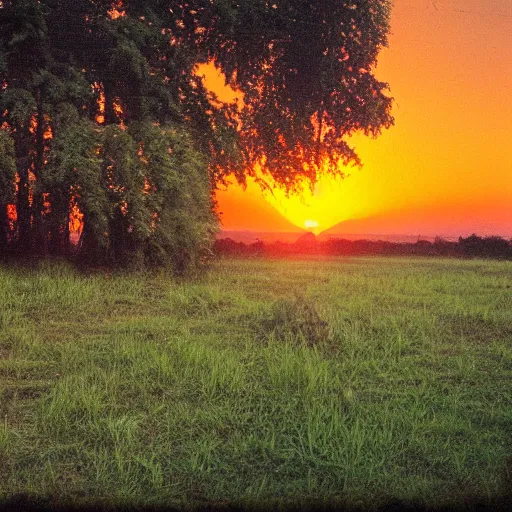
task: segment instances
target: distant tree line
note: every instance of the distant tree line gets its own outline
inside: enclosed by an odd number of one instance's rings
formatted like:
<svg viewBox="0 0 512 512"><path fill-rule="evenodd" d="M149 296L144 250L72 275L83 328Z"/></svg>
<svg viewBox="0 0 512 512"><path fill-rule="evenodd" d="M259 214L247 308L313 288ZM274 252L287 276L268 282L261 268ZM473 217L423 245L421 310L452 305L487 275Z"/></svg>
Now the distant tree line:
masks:
<svg viewBox="0 0 512 512"><path fill-rule="evenodd" d="M407 256L453 257L462 258L483 258L512 260L512 240L507 240L498 236L481 237L474 234L466 238L460 236L458 241L448 241L438 237L432 242L425 240L419 240L413 243L365 240L330 239L325 241L319 241L311 238L291 243L280 242L266 243L259 241L249 244L235 241L229 238L215 240L214 251L217 255L246 257L265 256L275 257L297 255L374 255Z"/></svg>

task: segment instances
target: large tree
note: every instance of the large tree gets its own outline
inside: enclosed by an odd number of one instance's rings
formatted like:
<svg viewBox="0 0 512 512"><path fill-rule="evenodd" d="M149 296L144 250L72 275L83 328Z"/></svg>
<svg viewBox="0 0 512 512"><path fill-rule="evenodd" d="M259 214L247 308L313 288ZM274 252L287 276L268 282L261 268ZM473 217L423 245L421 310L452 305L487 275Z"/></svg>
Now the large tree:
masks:
<svg viewBox="0 0 512 512"><path fill-rule="evenodd" d="M258 168L290 190L305 177L312 183L320 170L341 174L345 165L360 162L346 139L357 130L373 136L392 124L391 100L386 94L387 85L373 76L379 50L387 44L390 3L386 0L316 1L288 0L238 2L231 0L114 0L5 0L0 3L0 245L35 252L68 253L71 248L72 221L82 229L76 249L83 257L97 261L155 263L171 262L180 272L206 254L215 228L211 190L231 172L242 182ZM205 87L195 71L198 63L213 60L224 71L228 83L244 92L243 109L220 103Z"/></svg>

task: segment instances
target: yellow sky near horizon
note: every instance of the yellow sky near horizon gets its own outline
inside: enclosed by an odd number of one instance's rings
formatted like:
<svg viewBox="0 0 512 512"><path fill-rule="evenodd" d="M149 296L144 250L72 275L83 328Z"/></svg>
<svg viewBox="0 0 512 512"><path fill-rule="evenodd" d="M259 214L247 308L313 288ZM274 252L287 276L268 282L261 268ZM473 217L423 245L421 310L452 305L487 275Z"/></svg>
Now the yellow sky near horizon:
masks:
<svg viewBox="0 0 512 512"><path fill-rule="evenodd" d="M448 221L456 210L463 221L474 222L475 212L503 224L503 230L512 229L512 0L394 0L389 48L382 50L376 72L378 78L389 83L395 102L393 112L396 124L375 140L356 135L351 139L363 162L363 169L346 169L352 175L344 181L326 177L319 180L312 194L307 191L300 197L287 198L280 190L265 194L252 182L242 194L237 184L217 193L224 229L240 228L244 215L244 197L260 203L269 202L285 217L297 226L303 227L307 221L319 224L315 231L319 232L343 220L383 215L389 212L423 210L436 211L439 219L445 216ZM234 94L221 88L221 77L216 78L210 69L207 73L207 84L221 94ZM272 226L261 225L261 230L272 230ZM435 226L437 230L443 230L442 221Z"/></svg>

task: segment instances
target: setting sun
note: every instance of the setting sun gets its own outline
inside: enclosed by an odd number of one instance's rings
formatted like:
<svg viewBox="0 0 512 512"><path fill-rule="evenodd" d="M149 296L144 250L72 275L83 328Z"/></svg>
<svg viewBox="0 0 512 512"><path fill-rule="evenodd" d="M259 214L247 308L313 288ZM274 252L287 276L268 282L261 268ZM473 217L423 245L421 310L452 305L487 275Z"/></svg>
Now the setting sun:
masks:
<svg viewBox="0 0 512 512"><path fill-rule="evenodd" d="M313 220L306 220L304 223L305 228L308 229L313 229L318 227L319 226L318 222L317 222Z"/></svg>

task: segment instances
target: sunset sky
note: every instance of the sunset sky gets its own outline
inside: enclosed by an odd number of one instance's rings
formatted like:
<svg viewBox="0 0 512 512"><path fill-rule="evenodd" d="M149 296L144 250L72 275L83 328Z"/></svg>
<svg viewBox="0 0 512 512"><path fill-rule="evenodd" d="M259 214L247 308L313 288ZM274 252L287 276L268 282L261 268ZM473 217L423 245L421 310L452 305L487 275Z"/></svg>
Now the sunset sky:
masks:
<svg viewBox="0 0 512 512"><path fill-rule="evenodd" d="M317 233L345 220L366 219L366 229L390 234L401 233L432 235L453 235L470 233L512 235L512 0L394 0L389 48L382 51L376 73L378 78L389 83L395 102L393 111L396 125L374 140L357 135L351 139L363 162L363 169L346 169L351 176L343 181L324 177L317 183L313 195L306 193L301 197L286 198L283 192L276 190L273 196L262 193L256 184L250 183L245 192L235 183L217 194L223 229L248 229L258 231L283 231L307 225ZM209 68L201 67L200 72L206 72L207 84L225 100L231 100L236 94L222 87L223 79ZM291 224L273 213L277 209Z"/></svg>

